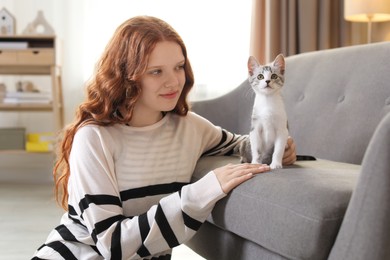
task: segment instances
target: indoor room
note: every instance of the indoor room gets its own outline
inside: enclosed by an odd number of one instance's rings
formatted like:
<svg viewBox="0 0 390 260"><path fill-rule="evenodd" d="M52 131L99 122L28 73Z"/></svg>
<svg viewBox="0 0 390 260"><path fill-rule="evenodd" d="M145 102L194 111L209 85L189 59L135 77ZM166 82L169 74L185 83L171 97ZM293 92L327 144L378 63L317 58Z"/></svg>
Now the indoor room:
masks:
<svg viewBox="0 0 390 260"><path fill-rule="evenodd" d="M0 230L0 259L44 259L51 250L57 259L194 259L389 259L390 227L385 218L390 208L389 176L390 136L390 67L390 0L384 0L187 0L0 0ZM139 43L124 34L139 30ZM148 46L146 41L173 30ZM165 22L169 27L154 33ZM146 88L148 82L154 82L153 89Z"/></svg>

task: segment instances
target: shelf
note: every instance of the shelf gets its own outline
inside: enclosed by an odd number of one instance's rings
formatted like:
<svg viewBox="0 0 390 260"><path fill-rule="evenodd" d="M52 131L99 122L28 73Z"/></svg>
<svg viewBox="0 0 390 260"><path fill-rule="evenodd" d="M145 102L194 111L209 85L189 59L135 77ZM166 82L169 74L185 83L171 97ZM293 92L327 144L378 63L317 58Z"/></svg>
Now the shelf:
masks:
<svg viewBox="0 0 390 260"><path fill-rule="evenodd" d="M53 105L51 104L30 104L26 103L24 104L6 104L0 103L0 111L52 111L53 109Z"/></svg>
<svg viewBox="0 0 390 260"><path fill-rule="evenodd" d="M50 120L53 125L54 132L60 131L63 126L62 88L61 79L61 69L56 62L56 51L55 36L33 36L21 35L19 36L0 36L0 75L9 76L19 75L32 77L36 75L50 77L51 81L51 97L46 102L40 102L36 100L25 100L21 103L0 103L0 112L18 112L22 113L37 112L51 112L54 120ZM24 150L25 139L20 145L8 146L2 146L4 150L0 150L0 168L27 168L29 169L35 165L46 164L51 161L54 161L55 155L54 151L31 152L31 146L29 151ZM42 131L47 131L47 121L42 127ZM13 141L1 136L7 141ZM33 103L24 103L29 101Z"/></svg>
<svg viewBox="0 0 390 260"><path fill-rule="evenodd" d="M4 43L11 42L27 42L28 44L28 48L55 48L55 36L49 36L39 35L35 36L25 35L17 35L15 36L0 36L0 42L6 42Z"/></svg>
<svg viewBox="0 0 390 260"><path fill-rule="evenodd" d="M0 74L8 74L12 75L29 74L37 75L46 74L52 74L55 66L55 37L51 36L44 37L24 36L0 36L0 44L4 44L3 48L0 47ZM17 44L20 43L26 43L26 48L22 48L18 49L17 47L13 48L13 43Z"/></svg>
<svg viewBox="0 0 390 260"><path fill-rule="evenodd" d="M1 66L0 64L0 74L11 75L21 75L25 74L30 75L48 75L50 74L52 70L52 66Z"/></svg>

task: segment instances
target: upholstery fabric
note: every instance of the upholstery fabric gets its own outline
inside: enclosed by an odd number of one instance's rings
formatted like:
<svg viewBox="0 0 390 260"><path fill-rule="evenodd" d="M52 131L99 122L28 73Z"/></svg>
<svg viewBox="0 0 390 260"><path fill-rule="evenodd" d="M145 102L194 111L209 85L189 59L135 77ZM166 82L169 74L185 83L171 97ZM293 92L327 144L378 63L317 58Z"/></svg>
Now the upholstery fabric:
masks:
<svg viewBox="0 0 390 260"><path fill-rule="evenodd" d="M360 164L369 141L380 120L390 111L390 96L389 77L384 76L390 72L388 64L390 57L389 43L380 43L371 45L347 47L321 52L315 52L289 57L286 66L286 81L283 93L285 100L291 134L297 143L298 153L309 154L324 159Z"/></svg>
<svg viewBox="0 0 390 260"><path fill-rule="evenodd" d="M227 198L217 203L208 221L223 229L231 232L290 259L326 259L336 237L358 175L360 166L321 160L315 161L299 162L292 166L258 175L235 189ZM198 164L194 177L198 179L208 172L210 168L216 168L229 163L238 163L238 158L230 157L204 157Z"/></svg>
<svg viewBox="0 0 390 260"><path fill-rule="evenodd" d="M256 176L235 189L225 198L218 202L204 226L187 244L209 260L216 259L294 259L369 260L390 259L390 169L390 69L388 65L390 58L390 42L370 44L340 48L295 55L286 58L286 75L283 93L288 117L290 134L295 140L298 154L315 156L319 160L298 162L293 166ZM248 134L254 95L246 79L240 86L219 98L197 102L193 106L193 110L216 124L234 133ZM227 163L238 163L239 159L235 157L207 157L200 160L194 174L194 181L207 172Z"/></svg>
<svg viewBox="0 0 390 260"><path fill-rule="evenodd" d="M255 260L259 259L264 260L287 260L287 258L268 250L249 240L243 238L229 231L222 229L215 225L208 222L205 222L198 231L196 235L196 239L191 239L191 246L197 248L197 253L209 260L213 259L234 260L239 260L246 259ZM211 245L205 248L204 244Z"/></svg>
<svg viewBox="0 0 390 260"><path fill-rule="evenodd" d="M313 52L292 56L286 58L286 69L285 84L283 92L288 118L290 135L294 137L298 154L309 154L319 158L356 164L360 164L369 141L376 127L382 118L390 111L389 63L390 57L390 42L367 45L363 45ZM254 94L246 79L242 84L231 92L219 98L197 102L193 106L193 110L200 114L205 116L214 123L221 126L234 133L245 134L249 133ZM354 69L357 65L360 69Z"/></svg>
<svg viewBox="0 0 390 260"><path fill-rule="evenodd" d="M331 260L345 259L346 260L365 260L363 259L377 260L390 259L390 222L389 218L390 214L390 160L389 156L390 152L390 114L388 114L378 127L364 157L362 167L362 175L358 183L356 190L353 195L338 236L335 245L329 258Z"/></svg>

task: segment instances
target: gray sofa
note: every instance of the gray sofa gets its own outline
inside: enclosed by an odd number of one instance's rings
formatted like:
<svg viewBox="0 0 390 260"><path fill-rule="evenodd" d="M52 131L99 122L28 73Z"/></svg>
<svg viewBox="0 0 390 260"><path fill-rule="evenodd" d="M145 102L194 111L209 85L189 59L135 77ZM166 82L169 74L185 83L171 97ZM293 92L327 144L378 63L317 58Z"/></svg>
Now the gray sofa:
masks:
<svg viewBox="0 0 390 260"><path fill-rule="evenodd" d="M286 80L283 92L288 116L290 133L296 142L298 154L315 156L318 160L306 161L297 161L294 165L257 176L233 190L227 197L217 203L212 213L197 233L186 245L207 259L262 259L288 259L377 260L390 259L390 42L333 49L296 55L286 58ZM218 98L193 103L193 110L207 118L214 123L235 133L245 134L249 133L251 112L254 95L247 82L246 80L232 92ZM231 156L201 158L198 164L194 176L195 181L211 170L230 162L239 163L239 158Z"/></svg>

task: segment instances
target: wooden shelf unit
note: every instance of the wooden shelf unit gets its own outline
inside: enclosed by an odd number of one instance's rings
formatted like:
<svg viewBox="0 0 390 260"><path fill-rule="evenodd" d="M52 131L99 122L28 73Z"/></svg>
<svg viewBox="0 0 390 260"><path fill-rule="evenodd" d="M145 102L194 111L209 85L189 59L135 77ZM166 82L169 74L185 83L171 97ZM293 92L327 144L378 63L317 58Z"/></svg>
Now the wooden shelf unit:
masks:
<svg viewBox="0 0 390 260"><path fill-rule="evenodd" d="M54 128L56 132L63 127L63 114L61 82L61 74L60 67L56 64L55 53L56 55L55 36L26 36L20 35L18 36L0 36L0 74L5 75L46 75L51 77L51 86L52 102L49 104L33 104L24 103L10 104L0 103L0 111L16 111L20 112L29 111L51 111L53 115Z"/></svg>

